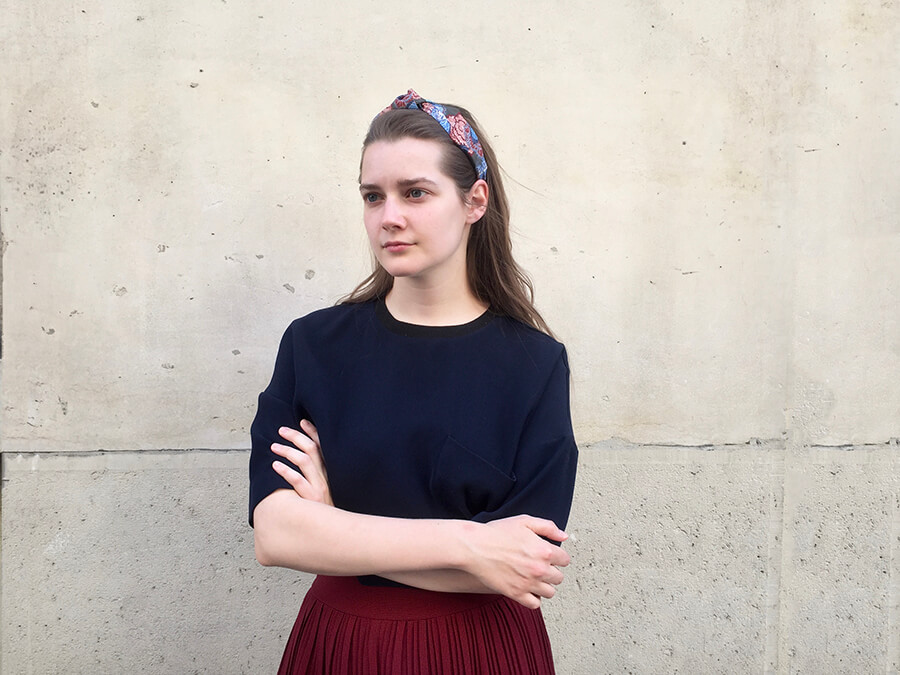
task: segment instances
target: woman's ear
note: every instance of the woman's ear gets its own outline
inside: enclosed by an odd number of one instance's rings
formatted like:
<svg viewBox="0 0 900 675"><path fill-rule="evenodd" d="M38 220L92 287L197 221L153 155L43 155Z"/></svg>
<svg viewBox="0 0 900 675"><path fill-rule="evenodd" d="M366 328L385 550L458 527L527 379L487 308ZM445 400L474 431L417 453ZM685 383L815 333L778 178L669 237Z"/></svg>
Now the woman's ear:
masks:
<svg viewBox="0 0 900 675"><path fill-rule="evenodd" d="M467 207L467 224L472 224L482 218L486 210L488 202L489 190L486 180L478 179L469 190L465 203Z"/></svg>

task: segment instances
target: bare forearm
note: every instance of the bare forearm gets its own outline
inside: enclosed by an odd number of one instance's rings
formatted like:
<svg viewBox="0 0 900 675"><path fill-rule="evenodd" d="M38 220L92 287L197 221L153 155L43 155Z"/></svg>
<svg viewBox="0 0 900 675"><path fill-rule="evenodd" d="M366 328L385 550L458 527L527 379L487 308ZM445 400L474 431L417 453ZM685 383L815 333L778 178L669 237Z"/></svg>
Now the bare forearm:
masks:
<svg viewBox="0 0 900 675"><path fill-rule="evenodd" d="M487 587L476 577L464 571L455 569L436 569L432 570L419 570L415 571L386 573L381 576L403 584L426 590L459 593L496 593L496 591Z"/></svg>
<svg viewBox="0 0 900 675"><path fill-rule="evenodd" d="M461 529L478 525L462 521L388 518L347 512L334 507L300 498L295 493L286 490L275 492L260 503L254 514L256 551L259 562L309 572L334 575L354 575L404 573L443 569L461 569L464 565L465 550L461 540Z"/></svg>
<svg viewBox="0 0 900 675"><path fill-rule="evenodd" d="M407 585L434 591L466 593L494 593L472 574L448 566L458 556L451 550L455 532L449 531L461 523L442 521L381 518L346 512L319 503L296 499L296 495L285 491L284 495L274 494L270 504L262 503L255 515L257 553L263 563L311 572L335 575L376 574ZM422 551L415 552L421 545Z"/></svg>

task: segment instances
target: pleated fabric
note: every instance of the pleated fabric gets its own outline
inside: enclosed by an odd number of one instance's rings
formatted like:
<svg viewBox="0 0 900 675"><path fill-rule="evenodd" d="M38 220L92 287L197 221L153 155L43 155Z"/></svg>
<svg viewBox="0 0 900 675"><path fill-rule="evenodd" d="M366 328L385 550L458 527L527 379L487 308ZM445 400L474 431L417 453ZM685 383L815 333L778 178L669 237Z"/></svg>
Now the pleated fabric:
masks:
<svg viewBox="0 0 900 675"><path fill-rule="evenodd" d="M332 577L319 575L304 600L288 641L278 673L285 675L552 675L554 671L551 648L540 610L530 610L500 595L443 593L400 587L365 586L354 577Z"/></svg>

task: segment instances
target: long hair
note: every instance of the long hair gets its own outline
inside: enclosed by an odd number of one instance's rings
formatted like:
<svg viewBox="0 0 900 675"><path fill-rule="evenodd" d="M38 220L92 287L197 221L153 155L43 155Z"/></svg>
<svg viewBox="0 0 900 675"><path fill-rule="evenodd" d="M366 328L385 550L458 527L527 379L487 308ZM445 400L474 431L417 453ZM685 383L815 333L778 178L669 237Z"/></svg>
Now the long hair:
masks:
<svg viewBox="0 0 900 675"><path fill-rule="evenodd" d="M488 204L484 216L470 226L466 252L467 281L476 298L489 306L492 313L513 318L549 335L554 335L535 307L533 286L528 276L513 258L509 224L510 214L507 198L499 173L499 164L485 134L468 111L457 106L443 104L449 114L461 113L473 128L481 143L487 165ZM442 171L453 180L462 199L477 180L476 171L467 154L453 142L447 132L427 113L414 109L397 109L384 112L373 120L363 143L363 154L370 143L411 138L436 141L443 146ZM373 272L339 302L344 304L365 302L386 296L393 285L394 278L376 261Z"/></svg>

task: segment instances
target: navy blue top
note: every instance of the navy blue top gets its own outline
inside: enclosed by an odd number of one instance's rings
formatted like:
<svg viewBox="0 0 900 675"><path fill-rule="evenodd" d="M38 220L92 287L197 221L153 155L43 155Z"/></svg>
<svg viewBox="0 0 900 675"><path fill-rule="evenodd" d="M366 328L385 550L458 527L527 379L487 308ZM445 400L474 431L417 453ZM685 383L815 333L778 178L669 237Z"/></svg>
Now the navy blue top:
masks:
<svg viewBox="0 0 900 675"><path fill-rule="evenodd" d="M469 324L434 327L402 323L390 315L383 301L329 307L293 321L282 338L271 383L259 396L258 411L251 427L250 492L250 525L256 505L275 489L292 487L271 468L272 461L280 458L270 451L270 444L282 441L276 432L281 425L297 428L302 417L311 420L318 429L333 501L337 507L354 512L395 517L468 519L483 522L520 514L549 518L563 529L568 519L576 471L577 453L570 418L567 356L564 347L554 339L519 322L487 312Z"/></svg>

